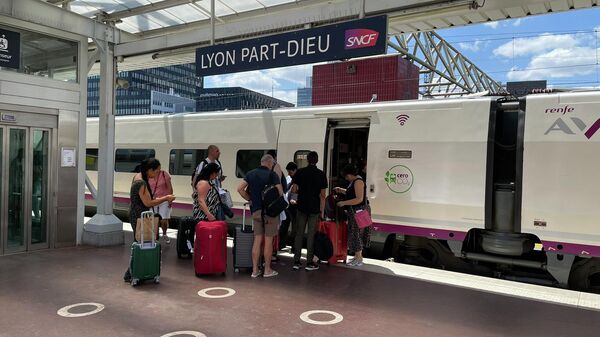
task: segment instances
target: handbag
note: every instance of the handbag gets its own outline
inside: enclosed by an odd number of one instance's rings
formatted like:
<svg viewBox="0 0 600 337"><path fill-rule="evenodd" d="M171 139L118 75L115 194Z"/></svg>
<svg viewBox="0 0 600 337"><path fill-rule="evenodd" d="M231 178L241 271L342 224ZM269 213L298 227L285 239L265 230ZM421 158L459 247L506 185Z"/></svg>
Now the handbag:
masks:
<svg viewBox="0 0 600 337"><path fill-rule="evenodd" d="M219 188L219 195L221 202L229 208L233 208L233 203L231 195L229 191L221 188L220 190Z"/></svg>
<svg viewBox="0 0 600 337"><path fill-rule="evenodd" d="M371 226L373 223L372 219L368 211L364 210L357 210L353 211L353 214L355 221L360 229L362 229Z"/></svg>

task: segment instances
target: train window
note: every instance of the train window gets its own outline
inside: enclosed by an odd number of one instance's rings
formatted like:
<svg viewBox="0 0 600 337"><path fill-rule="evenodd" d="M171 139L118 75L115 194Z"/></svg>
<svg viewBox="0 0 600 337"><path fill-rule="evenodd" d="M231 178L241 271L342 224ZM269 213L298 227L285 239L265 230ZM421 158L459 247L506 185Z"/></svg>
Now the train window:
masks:
<svg viewBox="0 0 600 337"><path fill-rule="evenodd" d="M98 169L98 149L97 149L90 148L86 149L86 170L95 171L99 170Z"/></svg>
<svg viewBox="0 0 600 337"><path fill-rule="evenodd" d="M260 161L262 157L269 150L238 150L236 157L236 176L239 178L244 178L248 172L260 166Z"/></svg>
<svg viewBox="0 0 600 337"><path fill-rule="evenodd" d="M117 149L115 157L115 172L135 172L135 168L139 165L142 160L155 157L155 149Z"/></svg>
<svg viewBox="0 0 600 337"><path fill-rule="evenodd" d="M200 162L207 157L207 149L173 149L170 151L169 170L170 175L177 175L190 176Z"/></svg>
<svg viewBox="0 0 600 337"><path fill-rule="evenodd" d="M298 167L298 169L303 168L308 166L308 164L307 155L312 151L306 150L300 150L295 152L294 157L294 161Z"/></svg>

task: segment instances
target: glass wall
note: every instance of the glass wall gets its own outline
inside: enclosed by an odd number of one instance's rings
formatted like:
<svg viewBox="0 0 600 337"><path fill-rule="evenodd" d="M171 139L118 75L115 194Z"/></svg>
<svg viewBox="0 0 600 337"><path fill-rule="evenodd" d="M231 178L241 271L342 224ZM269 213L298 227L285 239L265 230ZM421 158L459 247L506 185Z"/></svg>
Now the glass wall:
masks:
<svg viewBox="0 0 600 337"><path fill-rule="evenodd" d="M19 69L0 67L1 71L9 71L55 79L61 81L74 82L78 82L78 42L66 40L21 29L0 25L0 29L16 32L20 34L20 65Z"/></svg>

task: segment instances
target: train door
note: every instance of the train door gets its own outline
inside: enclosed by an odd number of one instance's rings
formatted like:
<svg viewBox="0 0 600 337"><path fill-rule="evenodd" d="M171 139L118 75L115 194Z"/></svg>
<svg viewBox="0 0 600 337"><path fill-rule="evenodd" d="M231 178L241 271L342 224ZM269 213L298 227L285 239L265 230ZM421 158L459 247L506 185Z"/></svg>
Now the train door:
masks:
<svg viewBox="0 0 600 337"><path fill-rule="evenodd" d="M299 168L307 166L306 156L309 152L314 151L318 152L319 158L318 167L323 169L324 165L324 147L327 128L327 118L312 118L310 119L285 119L280 121L277 149L278 161L283 169L289 161L295 161Z"/></svg>
<svg viewBox="0 0 600 337"><path fill-rule="evenodd" d="M329 120L328 142L327 169L326 171L328 178L330 190L336 187L341 187L345 188L348 184L344 179L341 172L346 165L353 165L359 170L359 174L364 178L368 178L363 170L365 167L367 159L367 150L369 131L369 119L346 119L344 120Z"/></svg>
<svg viewBox="0 0 600 337"><path fill-rule="evenodd" d="M9 115L15 117L10 124L0 124L0 255L4 254L48 248L51 229L53 202L50 192L51 168L51 150L53 142L54 130L51 126L56 124L56 116L39 116L35 117L31 114L22 114ZM16 124L22 120L23 124Z"/></svg>

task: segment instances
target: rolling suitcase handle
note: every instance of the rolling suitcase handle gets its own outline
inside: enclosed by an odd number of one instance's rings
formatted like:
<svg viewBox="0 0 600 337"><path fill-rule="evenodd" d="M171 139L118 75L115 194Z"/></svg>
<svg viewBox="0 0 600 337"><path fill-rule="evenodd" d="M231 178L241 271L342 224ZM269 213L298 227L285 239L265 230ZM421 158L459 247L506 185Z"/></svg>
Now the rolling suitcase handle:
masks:
<svg viewBox="0 0 600 337"><path fill-rule="evenodd" d="M141 235L141 247L144 247L144 226L146 222L145 219L148 218L151 225L151 245L152 249L156 245L155 241L155 237L156 233L155 234L154 217L154 212L152 211L145 211L141 213L141 229L140 227L141 232L140 237Z"/></svg>
<svg viewBox="0 0 600 337"><path fill-rule="evenodd" d="M249 208L249 203L247 202L243 204L243 211L242 226L242 230L245 230L246 222L246 209L247 205ZM253 222L252 224L252 229L253 227Z"/></svg>

